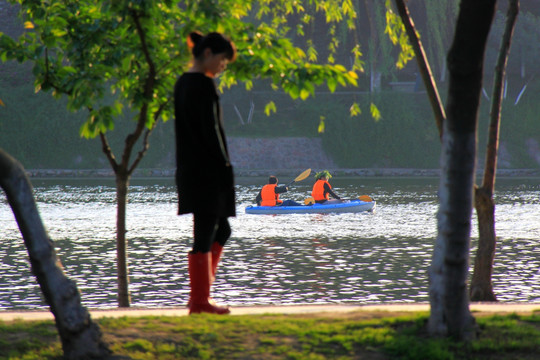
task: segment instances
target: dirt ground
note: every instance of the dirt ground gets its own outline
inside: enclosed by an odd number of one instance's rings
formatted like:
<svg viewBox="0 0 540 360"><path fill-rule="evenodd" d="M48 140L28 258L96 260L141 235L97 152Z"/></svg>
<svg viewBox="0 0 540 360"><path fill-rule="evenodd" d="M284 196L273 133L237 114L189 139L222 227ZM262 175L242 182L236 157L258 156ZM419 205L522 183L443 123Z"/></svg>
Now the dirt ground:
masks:
<svg viewBox="0 0 540 360"><path fill-rule="evenodd" d="M394 304L364 305L308 305L272 306L232 307L230 315L299 314L317 316L322 315L336 317L353 316L362 319L378 318L398 314L406 314L412 312L429 312L429 303L396 303ZM188 316L187 308L116 308L112 309L90 309L91 318L135 316ZM471 303L470 308L475 316L486 316L486 315L515 313L522 314L531 314L535 312L540 312L540 303ZM52 313L44 310L38 311L27 310L29 311L0 311L0 320L4 321L23 320L27 321L53 319Z"/></svg>

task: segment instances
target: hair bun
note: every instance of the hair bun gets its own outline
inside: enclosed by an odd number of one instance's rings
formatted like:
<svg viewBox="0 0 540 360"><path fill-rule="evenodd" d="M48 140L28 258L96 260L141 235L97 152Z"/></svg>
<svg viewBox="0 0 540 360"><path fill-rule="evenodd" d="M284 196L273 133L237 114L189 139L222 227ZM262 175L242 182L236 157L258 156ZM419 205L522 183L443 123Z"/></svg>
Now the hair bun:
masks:
<svg viewBox="0 0 540 360"><path fill-rule="evenodd" d="M217 54L224 53L229 62L234 61L236 56L236 49L233 42L222 34L217 32L211 32L205 35L197 31L192 31L187 38L187 44L194 58L197 59L201 56L206 48L210 49L213 54Z"/></svg>
<svg viewBox="0 0 540 360"><path fill-rule="evenodd" d="M189 49L193 49L197 43L199 43L204 36L203 35L203 34L197 31L192 31L188 36L187 40L187 44Z"/></svg>

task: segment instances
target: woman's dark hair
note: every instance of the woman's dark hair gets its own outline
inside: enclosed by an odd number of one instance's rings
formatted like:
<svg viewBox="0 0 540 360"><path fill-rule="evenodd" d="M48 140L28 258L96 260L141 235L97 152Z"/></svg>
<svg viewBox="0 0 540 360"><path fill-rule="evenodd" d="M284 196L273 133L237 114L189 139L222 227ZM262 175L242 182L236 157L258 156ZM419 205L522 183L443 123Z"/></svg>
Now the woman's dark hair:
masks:
<svg viewBox="0 0 540 360"><path fill-rule="evenodd" d="M210 48L213 54L225 53L227 59L231 62L235 60L236 56L236 47L232 41L220 33L212 32L205 36L199 32L191 32L188 37L188 45L191 49L193 55L195 59L199 58L203 53L206 48Z"/></svg>
<svg viewBox="0 0 540 360"><path fill-rule="evenodd" d="M277 184L278 182L278 181L277 177L272 175L273 176L269 176L269 178L268 183L271 184Z"/></svg>

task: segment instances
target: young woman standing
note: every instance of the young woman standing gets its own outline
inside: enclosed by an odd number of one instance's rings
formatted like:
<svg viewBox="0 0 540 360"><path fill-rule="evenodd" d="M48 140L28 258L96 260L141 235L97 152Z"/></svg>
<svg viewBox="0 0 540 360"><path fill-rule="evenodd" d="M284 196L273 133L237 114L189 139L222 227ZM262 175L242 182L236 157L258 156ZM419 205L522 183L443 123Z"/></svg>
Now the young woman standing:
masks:
<svg viewBox="0 0 540 360"><path fill-rule="evenodd" d="M220 33L210 33L205 36L195 31L189 35L188 44L192 51L193 61L190 69L179 77L174 88L175 115L176 155L177 166L176 181L178 192L178 215L193 213L193 225L194 239L192 249L188 255L188 266L191 291L188 305L190 314L203 312L221 314L226 314L230 312L229 308L216 305L210 298L210 290L224 246L231 234L228 217L235 216L235 199L233 170L229 157L221 116L219 98L213 78L226 69L227 63L235 60L237 50L232 42Z"/></svg>

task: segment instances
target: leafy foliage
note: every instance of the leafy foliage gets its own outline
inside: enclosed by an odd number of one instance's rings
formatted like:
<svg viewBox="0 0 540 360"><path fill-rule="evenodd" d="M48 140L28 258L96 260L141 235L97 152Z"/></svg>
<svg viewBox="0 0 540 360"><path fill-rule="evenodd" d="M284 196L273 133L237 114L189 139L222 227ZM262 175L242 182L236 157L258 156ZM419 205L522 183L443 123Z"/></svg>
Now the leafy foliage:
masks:
<svg viewBox="0 0 540 360"><path fill-rule="evenodd" d="M399 54L398 59L396 65L398 69L402 69L410 59L414 58L414 51L408 40L404 25L401 20L398 14L395 13L392 8L391 0L386 0L386 21L387 25L385 31L394 45L399 44L401 51Z"/></svg>
<svg viewBox="0 0 540 360"><path fill-rule="evenodd" d="M68 100L67 107L72 110L88 109L88 118L81 130L81 135L90 138L114 129L114 119L123 113L126 106L133 110L149 130L160 117L165 121L172 117L171 94L176 77L189 65L190 54L184 41L190 31L197 30L204 32L219 31L231 36L239 50L238 59L222 77L221 86L229 86L243 81L248 89L255 78L271 78L274 89L281 88L292 97L304 99L314 94L315 87L325 83L332 92L339 85L356 85L357 74L338 64L317 64L316 50L311 47L308 53L293 44L288 20L291 16L300 18L295 35L302 34L303 27L313 21L314 15L305 11L309 7L315 7L316 12L323 13L329 25L344 20L352 28L355 14L351 1L327 1L319 3L286 0L253 2L244 0L204 1L187 1L179 5L175 2L125 0L121 1L28 1L17 0L21 5L26 31L17 41L5 35L0 36L0 56L2 60L32 61L36 92L51 90L56 98L66 94ZM270 104L268 112L276 109Z"/></svg>

